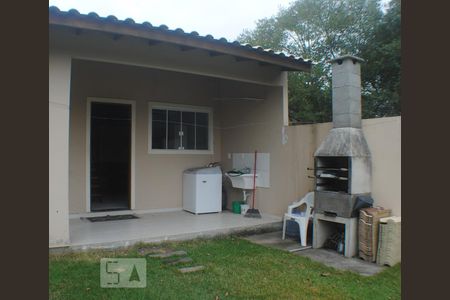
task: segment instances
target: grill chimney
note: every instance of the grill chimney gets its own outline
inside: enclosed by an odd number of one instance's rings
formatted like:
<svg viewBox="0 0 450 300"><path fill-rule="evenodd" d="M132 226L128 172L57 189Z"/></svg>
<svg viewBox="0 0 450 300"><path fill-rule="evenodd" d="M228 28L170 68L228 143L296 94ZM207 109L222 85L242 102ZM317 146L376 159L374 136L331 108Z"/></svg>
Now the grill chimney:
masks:
<svg viewBox="0 0 450 300"><path fill-rule="evenodd" d="M360 63L365 61L361 58L349 55L345 55L329 61L332 65L332 98L333 126L335 128L342 128L346 127L361 128L361 92Z"/></svg>

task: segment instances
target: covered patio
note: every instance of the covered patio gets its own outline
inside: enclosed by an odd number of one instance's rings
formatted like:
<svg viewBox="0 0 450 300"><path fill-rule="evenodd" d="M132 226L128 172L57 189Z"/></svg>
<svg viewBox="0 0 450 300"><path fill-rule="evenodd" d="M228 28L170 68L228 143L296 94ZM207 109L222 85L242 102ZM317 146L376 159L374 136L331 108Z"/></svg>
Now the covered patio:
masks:
<svg viewBox="0 0 450 300"><path fill-rule="evenodd" d="M93 248L111 248L127 246L140 242L155 242L179 240L183 240L204 237L211 237L226 234L247 232L251 231L276 230L281 228L281 218L268 214L263 214L261 219L253 218L246 218L241 215L225 211L220 213L196 215L183 211L166 212L135 214L140 218L136 219L100 222L92 222L83 217L72 218L69 223L71 242L71 249L76 250L81 250ZM113 211L110 215L114 215Z"/></svg>
<svg viewBox="0 0 450 300"><path fill-rule="evenodd" d="M127 245L140 241L155 241L192 238L274 226L278 226L286 205L298 197L294 176L286 176L288 170L296 168L288 159L287 139L288 115L287 76L289 71L309 72L312 63L301 58L207 36L127 21L99 17L93 14L83 15L75 11L62 12L53 7L50 12L49 94L49 247L89 248ZM264 154L264 185L256 191L256 206L264 216L260 219L251 219L225 212L207 215L192 215L183 211L182 180L184 170L218 163L224 172L234 168L234 157L255 152ZM98 214L131 213L140 215L139 219L93 223L80 217ZM232 201L242 201L242 191L223 181L227 201L221 205L223 210L230 209Z"/></svg>

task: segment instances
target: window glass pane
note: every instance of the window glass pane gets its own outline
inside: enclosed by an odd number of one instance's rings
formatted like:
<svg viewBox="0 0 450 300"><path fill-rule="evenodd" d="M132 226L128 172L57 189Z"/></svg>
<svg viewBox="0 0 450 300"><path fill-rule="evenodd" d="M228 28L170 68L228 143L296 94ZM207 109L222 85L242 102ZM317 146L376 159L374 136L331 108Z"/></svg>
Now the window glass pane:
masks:
<svg viewBox="0 0 450 300"><path fill-rule="evenodd" d="M209 146L209 138L208 134L209 130L208 125L209 127L208 113L196 113L196 149L201 150L208 150Z"/></svg>
<svg viewBox="0 0 450 300"><path fill-rule="evenodd" d="M182 132L183 130L182 142L184 149L195 149L195 112L182 111Z"/></svg>
<svg viewBox="0 0 450 300"><path fill-rule="evenodd" d="M168 110L168 149L179 149L180 145L180 138L179 133L181 130L181 112L179 111Z"/></svg>
<svg viewBox="0 0 450 300"><path fill-rule="evenodd" d="M166 125L167 111L165 110L156 109L152 109L152 149L166 149Z"/></svg>

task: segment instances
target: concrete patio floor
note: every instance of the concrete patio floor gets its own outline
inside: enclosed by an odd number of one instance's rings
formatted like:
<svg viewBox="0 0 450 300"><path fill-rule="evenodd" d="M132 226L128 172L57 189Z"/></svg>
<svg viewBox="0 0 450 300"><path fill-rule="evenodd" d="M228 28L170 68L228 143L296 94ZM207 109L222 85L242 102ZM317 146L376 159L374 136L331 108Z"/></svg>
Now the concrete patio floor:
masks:
<svg viewBox="0 0 450 300"><path fill-rule="evenodd" d="M326 249L313 249L309 247L301 247L299 241L287 238L286 240L281 240L282 234L281 230L272 232L251 235L245 238L252 242L265 246L272 247L291 252L297 255L308 257L312 260L319 262L331 267L342 270L355 272L361 275L368 276L374 275L385 269L387 267L367 262L359 258L348 258L343 256L334 251Z"/></svg>
<svg viewBox="0 0 450 300"><path fill-rule="evenodd" d="M279 230L282 226L281 221L281 217L263 214L261 219L253 218L247 218L242 215L234 214L227 211L219 213L196 215L183 211L176 211L174 212L164 212L140 214L136 214L140 219L121 220L101 222L91 222L84 218L70 219L69 225L71 244L70 249L75 250L83 250L93 248L111 248L129 246L138 242L158 242L172 240L182 240L191 239L199 237L212 237L218 235L243 232L247 231L270 230Z"/></svg>

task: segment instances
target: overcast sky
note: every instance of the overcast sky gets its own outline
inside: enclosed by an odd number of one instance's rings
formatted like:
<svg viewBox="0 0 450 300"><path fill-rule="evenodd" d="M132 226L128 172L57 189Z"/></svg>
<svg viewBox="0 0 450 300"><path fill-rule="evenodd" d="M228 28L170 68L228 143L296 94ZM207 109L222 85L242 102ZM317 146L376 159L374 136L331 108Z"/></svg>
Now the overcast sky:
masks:
<svg viewBox="0 0 450 300"><path fill-rule="evenodd" d="M113 14L120 19L133 18L136 22L141 23L147 21L156 26L163 24L167 25L171 29L181 28L187 32L196 31L201 35L211 34L217 38L224 37L229 40L233 40L245 29L253 29L257 20L265 17L269 17L276 14L280 6L287 7L292 0L49 0L49 6L56 6L60 9L66 11L72 8L76 9L81 13L85 14L93 11L103 17Z"/></svg>

